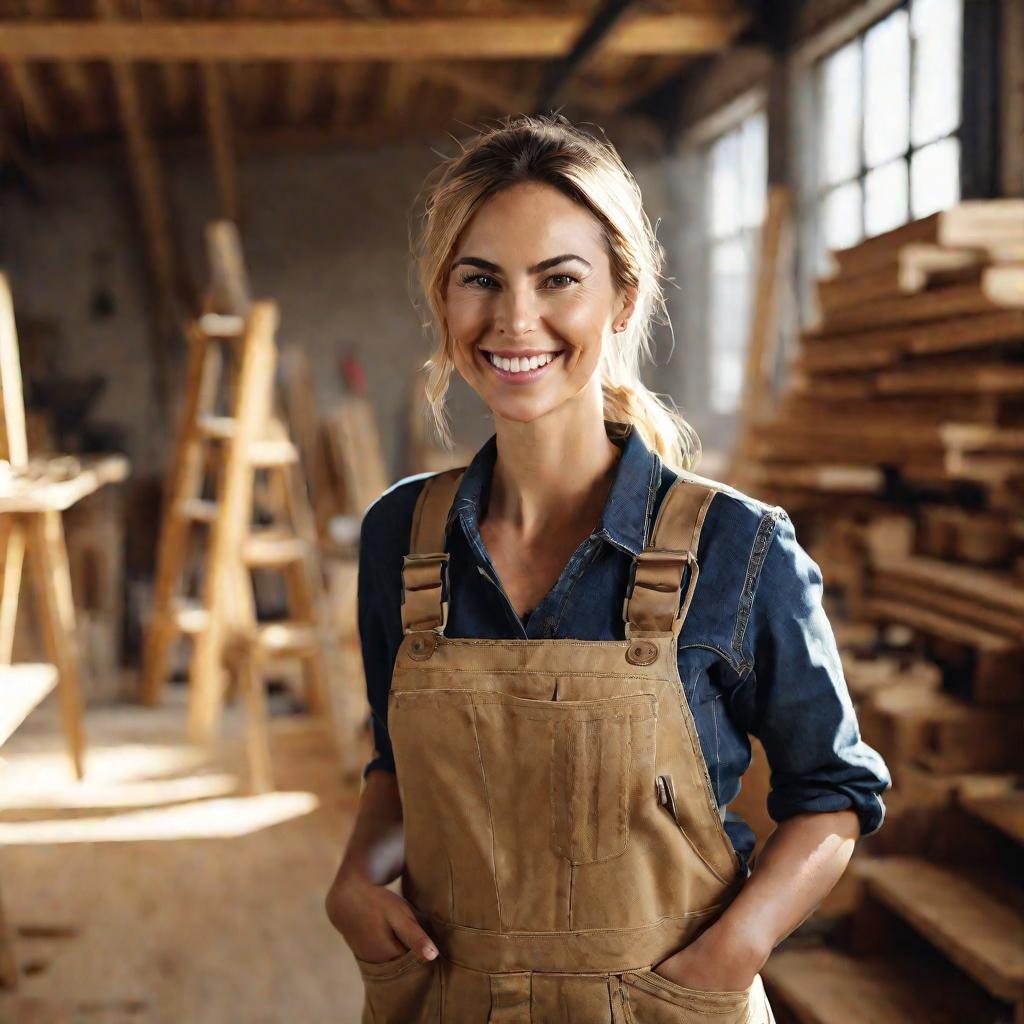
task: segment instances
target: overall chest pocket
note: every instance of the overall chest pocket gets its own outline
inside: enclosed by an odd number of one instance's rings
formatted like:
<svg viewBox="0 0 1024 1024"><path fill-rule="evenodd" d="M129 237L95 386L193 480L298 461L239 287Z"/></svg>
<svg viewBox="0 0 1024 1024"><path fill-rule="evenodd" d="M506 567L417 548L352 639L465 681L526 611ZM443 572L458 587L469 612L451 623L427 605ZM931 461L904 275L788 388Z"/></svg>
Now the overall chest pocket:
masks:
<svg viewBox="0 0 1024 1024"><path fill-rule="evenodd" d="M629 833L629 804L633 751L633 719L620 714L603 717L563 718L553 723L550 754L550 778L551 844L556 853L575 863L596 862L622 854L627 846Z"/></svg>

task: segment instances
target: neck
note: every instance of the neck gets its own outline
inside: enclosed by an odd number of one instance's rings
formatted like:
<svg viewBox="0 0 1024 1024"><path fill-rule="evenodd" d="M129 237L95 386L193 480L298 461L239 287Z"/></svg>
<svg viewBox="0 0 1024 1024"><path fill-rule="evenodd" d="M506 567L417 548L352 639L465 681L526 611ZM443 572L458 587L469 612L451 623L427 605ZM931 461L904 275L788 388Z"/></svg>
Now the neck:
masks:
<svg viewBox="0 0 1024 1024"><path fill-rule="evenodd" d="M580 521L597 523L613 481L621 450L607 437L601 404L567 402L547 415L526 423L496 417L497 460L494 467L486 518L517 534L525 546Z"/></svg>

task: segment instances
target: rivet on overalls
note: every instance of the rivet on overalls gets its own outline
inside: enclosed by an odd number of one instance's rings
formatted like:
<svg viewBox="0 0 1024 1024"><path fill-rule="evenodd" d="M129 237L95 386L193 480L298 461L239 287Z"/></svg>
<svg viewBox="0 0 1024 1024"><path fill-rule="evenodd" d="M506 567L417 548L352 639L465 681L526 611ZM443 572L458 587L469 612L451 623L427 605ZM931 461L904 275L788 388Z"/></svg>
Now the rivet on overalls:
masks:
<svg viewBox="0 0 1024 1024"><path fill-rule="evenodd" d="M628 647L626 653L626 658L631 664L640 665L648 665L653 663L657 659L658 653L657 646L651 641L642 639L631 642Z"/></svg>
<svg viewBox="0 0 1024 1024"><path fill-rule="evenodd" d="M434 633L414 636L410 644L410 657L419 660L425 660L430 658L436 649L437 643L437 635Z"/></svg>

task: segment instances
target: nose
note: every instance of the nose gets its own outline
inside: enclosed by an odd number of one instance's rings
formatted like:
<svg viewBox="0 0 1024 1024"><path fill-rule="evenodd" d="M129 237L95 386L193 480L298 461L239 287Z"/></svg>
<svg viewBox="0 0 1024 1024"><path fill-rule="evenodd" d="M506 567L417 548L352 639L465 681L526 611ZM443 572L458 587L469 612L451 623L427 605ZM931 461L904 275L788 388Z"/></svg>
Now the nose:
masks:
<svg viewBox="0 0 1024 1024"><path fill-rule="evenodd" d="M532 332L536 321L536 309L532 290L529 286L517 287L509 286L502 292L496 313L495 325L500 335L511 338L516 338Z"/></svg>

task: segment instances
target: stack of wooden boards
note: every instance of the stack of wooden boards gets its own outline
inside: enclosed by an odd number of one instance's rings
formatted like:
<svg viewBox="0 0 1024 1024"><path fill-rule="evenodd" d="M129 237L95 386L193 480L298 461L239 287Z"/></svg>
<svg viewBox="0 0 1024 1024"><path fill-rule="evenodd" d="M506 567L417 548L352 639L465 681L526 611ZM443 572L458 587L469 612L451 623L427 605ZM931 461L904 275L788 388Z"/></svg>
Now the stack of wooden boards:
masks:
<svg viewBox="0 0 1024 1024"><path fill-rule="evenodd" d="M819 284L820 322L803 335L790 386L771 418L755 425L749 457L731 482L763 499L786 507L797 523L798 535L822 568L849 686L865 739L883 754L894 778L883 829L860 846L847 877L855 908L822 946L803 949L796 940L771 958L763 974L781 1014L806 1024L1002 1021L1024 1024L1024 889L1019 868L1024 837L1024 410L1024 200L971 201L836 254L837 273Z"/></svg>

